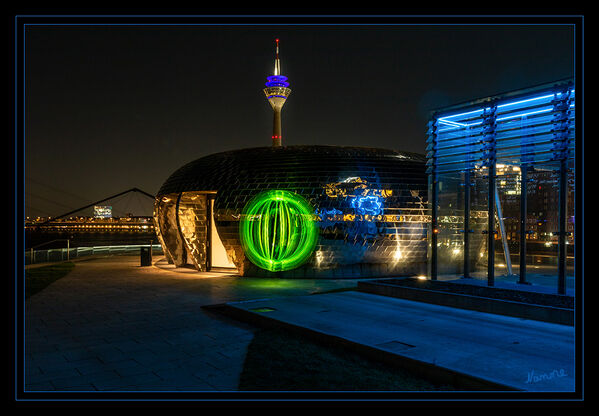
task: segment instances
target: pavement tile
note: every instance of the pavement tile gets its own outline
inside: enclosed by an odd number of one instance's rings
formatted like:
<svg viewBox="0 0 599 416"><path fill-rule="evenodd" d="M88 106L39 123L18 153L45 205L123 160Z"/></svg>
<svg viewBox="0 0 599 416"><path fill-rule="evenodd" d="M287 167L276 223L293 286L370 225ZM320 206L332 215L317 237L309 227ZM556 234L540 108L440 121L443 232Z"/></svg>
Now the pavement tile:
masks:
<svg viewBox="0 0 599 416"><path fill-rule="evenodd" d="M177 386L176 389L177 391L196 392L211 392L218 391L218 389L213 386L209 384L204 382L199 381L195 384L183 386ZM231 390L237 390L232 388L231 388Z"/></svg>
<svg viewBox="0 0 599 416"><path fill-rule="evenodd" d="M33 383L27 383L25 386L25 392L33 392L54 391L55 389L54 385L49 381L43 381L45 382Z"/></svg>
<svg viewBox="0 0 599 416"><path fill-rule="evenodd" d="M154 374L163 380L171 380L180 378L186 376L192 375L192 370L184 367L176 366L177 367L172 367L154 371Z"/></svg>
<svg viewBox="0 0 599 416"><path fill-rule="evenodd" d="M42 371L43 372L35 374L28 376L26 376L25 380L26 384L34 384L48 382L57 379L62 378L77 377L81 374L74 368L69 368L61 367L61 368Z"/></svg>
<svg viewBox="0 0 599 416"><path fill-rule="evenodd" d="M118 342L113 343L114 347L124 353L130 353L144 350L146 347L142 344L134 340L129 339L127 340L122 340Z"/></svg>
<svg viewBox="0 0 599 416"><path fill-rule="evenodd" d="M27 365L25 368L25 377L33 376L37 375L42 374L40 367L33 365Z"/></svg>
<svg viewBox="0 0 599 416"><path fill-rule="evenodd" d="M84 379L95 387L99 390L108 385L118 384L118 380L122 378L119 374L112 370L103 369L101 371L85 375Z"/></svg>
<svg viewBox="0 0 599 416"><path fill-rule="evenodd" d="M237 375L218 372L219 373L211 373L207 375L202 374L198 374L197 377L215 388L220 391L224 391L237 390L239 381L239 376Z"/></svg>
<svg viewBox="0 0 599 416"><path fill-rule="evenodd" d="M94 358L78 361L74 363L74 368L75 366L76 371L83 375L86 375L96 373L106 369L106 364L102 363L98 358L94 357Z"/></svg>
<svg viewBox="0 0 599 416"><path fill-rule="evenodd" d="M63 355L68 362L75 362L79 361L92 359L96 357L95 353L90 351L84 347L80 347L78 348L61 351Z"/></svg>
<svg viewBox="0 0 599 416"><path fill-rule="evenodd" d="M170 357L166 356L159 357L152 353L148 354L146 353L142 355L135 355L131 358L140 364L152 370L160 370L170 368L177 365Z"/></svg>
<svg viewBox="0 0 599 416"><path fill-rule="evenodd" d="M146 373L151 372L151 369L131 359L125 361L113 363L111 367L109 367L123 377L142 374Z"/></svg>
<svg viewBox="0 0 599 416"><path fill-rule="evenodd" d="M145 374L133 375L124 377L110 378L102 380L99 379L92 382L95 388L99 390L111 390L123 388L134 387L143 384L148 384L156 382L162 380L157 376L151 372Z"/></svg>
<svg viewBox="0 0 599 416"><path fill-rule="evenodd" d="M87 348L90 354L94 357L98 358L101 362L105 363L124 360L123 359L127 358L124 353L111 344L104 344L106 345L92 346Z"/></svg>
<svg viewBox="0 0 599 416"><path fill-rule="evenodd" d="M156 355L168 357L169 360L182 359L190 358L190 354L182 350L176 348L172 347L166 348L150 348L150 351L154 352Z"/></svg>
<svg viewBox="0 0 599 416"><path fill-rule="evenodd" d="M65 391L93 391L97 391L97 389L91 384L86 383L86 384L75 386L64 387L56 390Z"/></svg>
<svg viewBox="0 0 599 416"><path fill-rule="evenodd" d="M77 376L65 377L55 378L50 381L55 386L56 390L61 390L78 386L82 386L88 384L88 380L87 376L83 376L79 374Z"/></svg>
<svg viewBox="0 0 599 416"><path fill-rule="evenodd" d="M54 351L38 352L34 353L29 351L28 352L31 357L32 361L39 364L66 363L67 361L62 351L58 350L52 350Z"/></svg>

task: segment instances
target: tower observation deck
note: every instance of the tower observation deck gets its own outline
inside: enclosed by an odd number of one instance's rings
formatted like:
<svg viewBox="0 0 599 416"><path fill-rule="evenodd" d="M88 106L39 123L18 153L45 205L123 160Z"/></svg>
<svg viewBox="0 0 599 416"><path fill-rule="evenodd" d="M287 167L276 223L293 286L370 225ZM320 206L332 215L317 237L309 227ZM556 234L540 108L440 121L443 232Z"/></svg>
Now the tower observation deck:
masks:
<svg viewBox="0 0 599 416"><path fill-rule="evenodd" d="M266 88L263 90L274 112L273 123L272 146L281 146L281 140L282 136L281 129L281 111L284 104L291 91L286 77L281 75L279 55L279 39L275 39L276 45L275 63L273 76L267 76Z"/></svg>

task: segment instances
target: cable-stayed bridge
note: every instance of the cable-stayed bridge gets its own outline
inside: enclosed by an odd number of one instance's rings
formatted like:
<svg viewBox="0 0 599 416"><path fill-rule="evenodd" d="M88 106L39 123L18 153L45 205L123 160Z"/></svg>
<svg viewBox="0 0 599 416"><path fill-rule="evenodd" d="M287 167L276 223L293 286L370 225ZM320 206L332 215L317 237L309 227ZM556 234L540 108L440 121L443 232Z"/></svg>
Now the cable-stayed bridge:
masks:
<svg viewBox="0 0 599 416"><path fill-rule="evenodd" d="M28 217L25 221L25 244L28 249L44 246L44 248L60 247L66 244L67 239L70 247L83 246L133 244L156 242L156 238L152 218L154 195L135 187L63 212L59 215L48 217Z"/></svg>

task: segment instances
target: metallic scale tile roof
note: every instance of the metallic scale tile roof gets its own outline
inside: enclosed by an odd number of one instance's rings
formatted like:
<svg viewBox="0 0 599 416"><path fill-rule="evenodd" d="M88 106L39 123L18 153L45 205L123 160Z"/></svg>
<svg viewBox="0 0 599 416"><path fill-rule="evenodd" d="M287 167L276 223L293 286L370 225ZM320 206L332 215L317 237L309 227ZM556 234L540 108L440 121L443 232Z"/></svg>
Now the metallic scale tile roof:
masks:
<svg viewBox="0 0 599 416"><path fill-rule="evenodd" d="M305 177L314 177L314 186L318 187L326 183L340 180L339 175L345 173L349 176L371 176L374 170L378 175L378 180L395 182L399 179L395 176L400 173L410 176L410 166L415 169L414 173L418 178L417 182L426 178L420 168L425 162L424 155L378 148L334 146L306 145L304 146L262 147L243 149L218 153L203 157L187 164L177 170L167 179L158 192L157 196L173 193L192 191L220 191L233 188L240 189L240 182L248 181L254 184L263 183L262 189L281 187L288 189L302 176L301 182L305 182Z"/></svg>

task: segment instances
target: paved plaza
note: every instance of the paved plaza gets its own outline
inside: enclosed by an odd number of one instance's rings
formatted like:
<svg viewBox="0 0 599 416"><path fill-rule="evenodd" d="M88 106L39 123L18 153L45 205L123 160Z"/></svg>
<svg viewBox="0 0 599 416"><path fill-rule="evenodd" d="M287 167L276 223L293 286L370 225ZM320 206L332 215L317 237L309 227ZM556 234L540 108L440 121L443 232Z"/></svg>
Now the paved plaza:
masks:
<svg viewBox="0 0 599 416"><path fill-rule="evenodd" d="M276 322L355 345L381 356L389 355L409 363L417 362L428 371L490 382L502 390L573 392L575 375L573 327L422 303L351 291L338 292L333 289L357 288L357 279L278 279L250 278L224 273L199 273L192 269L175 268L159 257L153 266L141 267L139 256L113 256L80 260L70 273L27 300L25 307L25 391L236 391L248 345L253 339L255 327L245 324L247 318ZM205 306L215 305L244 316L239 321Z"/></svg>
<svg viewBox="0 0 599 416"><path fill-rule="evenodd" d="M176 269L155 256L155 266L140 267L139 256L114 256L79 261L70 273L27 300L25 306L25 391L236 391L247 347L253 336L253 328L202 308L206 305L281 296L308 294L357 284L356 280L286 280L242 278L227 273L201 273L188 269Z"/></svg>

